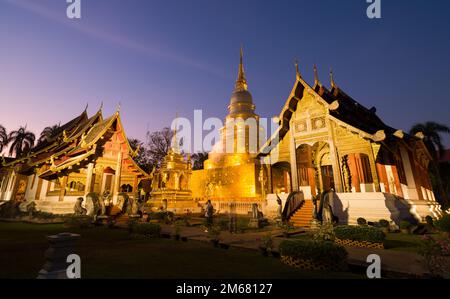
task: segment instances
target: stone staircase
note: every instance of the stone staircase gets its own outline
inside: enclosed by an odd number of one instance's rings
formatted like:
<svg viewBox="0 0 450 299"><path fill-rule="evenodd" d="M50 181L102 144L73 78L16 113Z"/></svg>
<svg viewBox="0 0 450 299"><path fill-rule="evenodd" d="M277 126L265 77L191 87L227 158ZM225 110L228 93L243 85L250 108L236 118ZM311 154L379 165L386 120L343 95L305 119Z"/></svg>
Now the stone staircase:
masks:
<svg viewBox="0 0 450 299"><path fill-rule="evenodd" d="M289 220L290 223L296 227L302 227L309 228L312 217L314 206L312 202L312 200L305 200L301 207L293 214Z"/></svg>

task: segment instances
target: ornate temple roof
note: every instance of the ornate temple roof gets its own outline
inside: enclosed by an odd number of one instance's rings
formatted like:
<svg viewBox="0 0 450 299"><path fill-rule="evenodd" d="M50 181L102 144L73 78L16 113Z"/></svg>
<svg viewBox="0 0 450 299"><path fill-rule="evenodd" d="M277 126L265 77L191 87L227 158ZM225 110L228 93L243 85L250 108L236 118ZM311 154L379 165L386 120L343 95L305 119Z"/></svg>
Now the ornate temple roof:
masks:
<svg viewBox="0 0 450 299"><path fill-rule="evenodd" d="M120 115L118 110L110 117L103 120L102 107L89 119L85 110L82 114L63 125L58 130L53 136L37 146L26 156L3 162L3 167L13 167L17 172L25 174L34 172L36 168L46 165L48 169L41 174L40 177L51 179L59 172L69 169L80 167L84 167L95 159L96 156L101 155L104 146L116 130L122 134L125 141L128 154L124 156L124 163L132 167L136 173L142 176L148 176L148 174L139 167L133 159L137 152L133 150L129 144L121 123Z"/></svg>
<svg viewBox="0 0 450 299"><path fill-rule="evenodd" d="M364 134L364 137L371 139L376 142L382 142L387 143L394 141L402 140L406 143L420 141L419 137L409 135L400 130L398 130L387 125L377 116L375 106L369 109L364 106L355 100L342 90L335 82L333 72L330 71L331 90L322 85L318 77L317 69L314 65L314 85L310 86L301 76L298 70L298 66L296 63L296 81L292 90L280 114L280 126L278 129L260 150L259 155L267 155L274 146L276 146L275 142L281 140L289 130L289 121L297 108L297 104L303 97L304 90L308 90L317 95L317 100L322 101L329 111L329 115L342 124L353 128Z"/></svg>

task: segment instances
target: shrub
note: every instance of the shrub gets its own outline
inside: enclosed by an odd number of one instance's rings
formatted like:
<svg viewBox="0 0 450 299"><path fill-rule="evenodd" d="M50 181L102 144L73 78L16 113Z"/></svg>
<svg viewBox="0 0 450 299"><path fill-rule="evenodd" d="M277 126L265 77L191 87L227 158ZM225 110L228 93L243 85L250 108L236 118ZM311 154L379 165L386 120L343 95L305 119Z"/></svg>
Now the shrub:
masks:
<svg viewBox="0 0 450 299"><path fill-rule="evenodd" d="M450 233L450 215L448 214L446 214L440 219L435 222L436 227L440 230L444 232Z"/></svg>
<svg viewBox="0 0 450 299"><path fill-rule="evenodd" d="M139 220L137 219L129 219L127 225L128 223L128 228L131 233L133 231L135 226L139 224Z"/></svg>
<svg viewBox="0 0 450 299"><path fill-rule="evenodd" d="M132 233L145 235L152 236L159 236L161 231L161 226L157 224L149 223L136 223L131 227L131 231Z"/></svg>
<svg viewBox="0 0 450 299"><path fill-rule="evenodd" d="M65 220L65 222L68 227L79 228L87 228L91 227L93 222L93 218L90 216L68 216Z"/></svg>
<svg viewBox="0 0 450 299"><path fill-rule="evenodd" d="M403 220L402 222L401 220L399 227L400 225L400 229L409 229L413 226L412 225L409 221Z"/></svg>
<svg viewBox="0 0 450 299"><path fill-rule="evenodd" d="M249 218L243 217L237 217L236 220L236 228L241 231L242 231L248 228L250 220Z"/></svg>
<svg viewBox="0 0 450 299"><path fill-rule="evenodd" d="M272 250L274 245L272 234L269 231L262 239L262 247L266 248L268 250Z"/></svg>
<svg viewBox="0 0 450 299"><path fill-rule="evenodd" d="M433 218L429 215L428 214L425 218L426 223L431 226L435 225L434 224Z"/></svg>
<svg viewBox="0 0 450 299"><path fill-rule="evenodd" d="M174 213L169 211L161 211L163 212L149 213L148 216L148 220L157 220L166 222L170 222L173 221L174 217Z"/></svg>
<svg viewBox="0 0 450 299"><path fill-rule="evenodd" d="M366 225L367 223L366 219L361 217L360 216L357 220L358 225Z"/></svg>
<svg viewBox="0 0 450 299"><path fill-rule="evenodd" d="M332 241L335 239L334 230L333 224L329 223L324 223L320 225L319 225L317 231L316 229L313 233L313 239L317 241Z"/></svg>
<svg viewBox="0 0 450 299"><path fill-rule="evenodd" d="M450 244L448 239L438 239L428 235L424 235L420 244L418 252L420 255L424 257L424 261L427 268L433 277L442 278L448 267L448 257L450 254Z"/></svg>
<svg viewBox="0 0 450 299"><path fill-rule="evenodd" d="M208 237L212 240L219 240L220 234L221 234L221 230L219 226L214 226L213 224L213 226L209 228L208 233Z"/></svg>
<svg viewBox="0 0 450 299"><path fill-rule="evenodd" d="M357 241L366 241L374 243L382 243L385 238L385 234L379 229L374 227L366 226L349 226L343 225L335 227L334 232L336 238L343 239L347 239Z"/></svg>
<svg viewBox="0 0 450 299"><path fill-rule="evenodd" d="M177 236L179 237L181 233L181 226L179 222L176 222L174 225L173 229L172 236L177 237Z"/></svg>
<svg viewBox="0 0 450 299"><path fill-rule="evenodd" d="M389 221L385 220L386 219L383 219L379 220L379 226L383 228L389 228Z"/></svg>
<svg viewBox="0 0 450 299"><path fill-rule="evenodd" d="M220 228L222 230L227 230L229 227L229 220L224 218L222 218L218 220L218 224L217 224Z"/></svg>
<svg viewBox="0 0 450 299"><path fill-rule="evenodd" d="M344 247L337 245L332 242L319 242L315 241L295 240L296 241L285 240L279 245L280 252L282 256L288 256L293 258L306 260L310 260L314 262L322 262L331 265L338 265L339 268L345 269L347 256L348 254Z"/></svg>

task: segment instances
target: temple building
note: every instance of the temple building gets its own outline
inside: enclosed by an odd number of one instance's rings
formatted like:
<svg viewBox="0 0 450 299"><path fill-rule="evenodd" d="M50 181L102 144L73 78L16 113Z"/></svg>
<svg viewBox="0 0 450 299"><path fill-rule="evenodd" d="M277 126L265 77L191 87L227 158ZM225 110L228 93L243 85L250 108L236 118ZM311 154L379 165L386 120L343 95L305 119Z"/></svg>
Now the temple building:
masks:
<svg viewBox="0 0 450 299"><path fill-rule="evenodd" d="M68 214L74 212L74 204L79 196L85 199L88 194L93 192L99 195L109 194L113 203L117 201L119 194L124 193L135 198L139 196L139 184L144 179L150 178L149 174L142 170L133 159L138 151L131 148L122 125L119 110L107 118L103 118L101 107L93 116L88 117L86 110L69 122L61 126L55 134L32 149L28 155L14 159L3 159L0 171L0 201L16 200L25 203L35 202L37 210L59 214Z"/></svg>
<svg viewBox="0 0 450 299"><path fill-rule="evenodd" d="M355 224L358 217L363 217L369 221L384 219L397 221L411 217L421 221L427 216L438 217L442 212L435 199L427 169L431 157L423 141L423 134L410 135L387 125L377 116L375 107L368 109L350 97L337 85L331 72L331 89L326 88L319 80L316 67L314 67L314 83L311 87L301 76L296 65L296 80L279 116L280 125L277 131L260 150L259 155L263 160L263 164L270 165L270 182L267 186L267 206L273 206L277 194L285 200L290 191L299 191L305 200L301 207L288 216L295 225L308 226L312 217L313 204L312 199L325 191L335 191L331 204L333 211L340 223L348 223Z"/></svg>
<svg viewBox="0 0 450 299"><path fill-rule="evenodd" d="M260 125L260 118L255 112L255 107L252 96L249 91L244 69L242 48L241 50L237 78L229 105L224 127L220 129L220 139L214 146L207 159L204 163L204 169L193 171L191 184L194 198L200 200L210 199L218 212L226 212L230 202L236 203L237 213L247 214L253 203L258 203L260 207L264 199L261 194L260 165L257 156L264 131Z"/></svg>

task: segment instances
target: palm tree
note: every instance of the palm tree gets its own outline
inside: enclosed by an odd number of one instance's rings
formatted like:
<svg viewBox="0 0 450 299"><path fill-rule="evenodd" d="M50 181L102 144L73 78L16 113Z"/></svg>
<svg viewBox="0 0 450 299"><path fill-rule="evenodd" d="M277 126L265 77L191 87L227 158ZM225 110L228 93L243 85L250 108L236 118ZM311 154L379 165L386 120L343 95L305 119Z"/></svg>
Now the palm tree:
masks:
<svg viewBox="0 0 450 299"><path fill-rule="evenodd" d="M0 126L0 153L2 152L4 148L8 145L9 141L7 133L5 128L1 125Z"/></svg>
<svg viewBox="0 0 450 299"><path fill-rule="evenodd" d="M49 139L54 136L58 131L60 128L60 124L55 124L55 125L44 128L40 135L40 137L38 141L38 143L41 143Z"/></svg>
<svg viewBox="0 0 450 299"><path fill-rule="evenodd" d="M427 122L423 124L415 124L411 129L409 134L414 135L421 131L424 135L424 143L428 149L433 158L431 162L431 170L435 177L436 186L435 186L441 199L441 204L445 206L448 204L447 196L444 190L442 180L440 175L439 166L439 156L443 154L445 150L440 134L445 133L450 133L450 129L448 126L433 122Z"/></svg>
<svg viewBox="0 0 450 299"><path fill-rule="evenodd" d="M35 136L33 132L27 131L27 128L21 126L18 130L10 132L8 138L11 144L9 151L10 157L14 152L16 158L22 156L26 154L30 151L33 146L35 141Z"/></svg>

